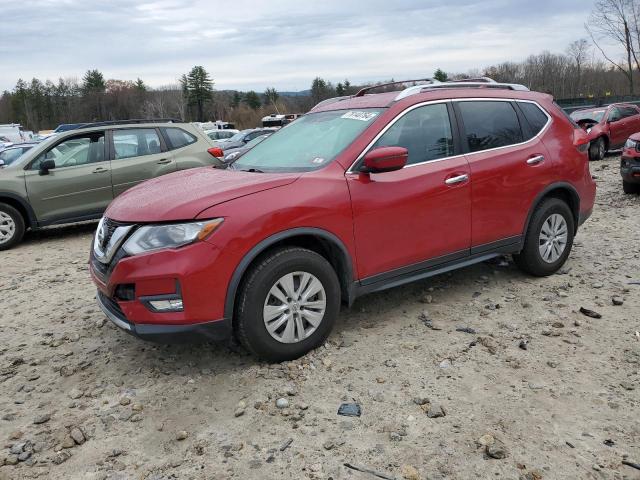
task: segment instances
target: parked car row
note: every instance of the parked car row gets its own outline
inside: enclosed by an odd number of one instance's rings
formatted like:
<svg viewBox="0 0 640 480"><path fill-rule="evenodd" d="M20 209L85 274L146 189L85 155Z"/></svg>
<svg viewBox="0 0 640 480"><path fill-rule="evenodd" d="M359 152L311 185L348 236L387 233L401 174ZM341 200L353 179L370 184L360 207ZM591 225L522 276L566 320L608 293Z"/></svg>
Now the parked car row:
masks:
<svg viewBox="0 0 640 480"><path fill-rule="evenodd" d="M640 107L633 104L618 103L602 107L583 109L572 112L570 117L588 133L590 142L589 154L590 160L602 160L609 151L623 148L622 152L620 172L622 177L623 192L630 194L640 194Z"/></svg>
<svg viewBox="0 0 640 480"><path fill-rule="evenodd" d="M100 218L109 203L120 194L145 180L172 172L203 166L220 166L224 163L209 151L214 145L199 128L187 123L150 122L146 123L111 122L94 124L86 124L82 127L61 132L27 149L19 155L12 150L5 150L8 162L0 171L0 250L10 248L20 242L26 229L37 229L42 227Z"/></svg>

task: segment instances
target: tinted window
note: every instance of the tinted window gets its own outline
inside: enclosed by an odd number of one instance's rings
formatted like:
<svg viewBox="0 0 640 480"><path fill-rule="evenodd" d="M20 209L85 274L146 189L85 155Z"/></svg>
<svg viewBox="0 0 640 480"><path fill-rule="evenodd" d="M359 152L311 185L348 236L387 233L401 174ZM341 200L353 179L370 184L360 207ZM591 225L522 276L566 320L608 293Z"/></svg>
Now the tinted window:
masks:
<svg viewBox="0 0 640 480"><path fill-rule="evenodd" d="M179 128L165 128L164 131L168 139L171 149L177 149L196 142L197 140L194 136L183 130Z"/></svg>
<svg viewBox="0 0 640 480"><path fill-rule="evenodd" d="M517 102L529 124L531 131L532 136L536 135L543 129L547 122L548 118L544 112L537 105L533 103L523 102Z"/></svg>
<svg viewBox="0 0 640 480"><path fill-rule="evenodd" d="M160 140L155 129L127 129L123 130L113 130L113 139L115 154L115 159L119 159L140 156L150 155L160 153Z"/></svg>
<svg viewBox="0 0 640 480"><path fill-rule="evenodd" d="M405 115L390 127L376 142L372 148L387 146L400 146L406 148L409 152L407 164L413 164L428 161L453 155L453 138L446 104L436 104L416 108Z"/></svg>
<svg viewBox="0 0 640 480"><path fill-rule="evenodd" d="M51 159L55 161L56 168L69 167L82 165L90 163L101 162L105 160L104 137L104 132L93 132L68 138L49 149L38 157L35 162L31 165L31 169L39 169L42 159Z"/></svg>
<svg viewBox="0 0 640 480"><path fill-rule="evenodd" d="M458 102L462 116L466 137L470 151L474 152L521 143L523 139L521 128L515 110L509 102L487 101Z"/></svg>
<svg viewBox="0 0 640 480"><path fill-rule="evenodd" d="M638 114L638 111L633 107L620 107L620 111L623 119Z"/></svg>

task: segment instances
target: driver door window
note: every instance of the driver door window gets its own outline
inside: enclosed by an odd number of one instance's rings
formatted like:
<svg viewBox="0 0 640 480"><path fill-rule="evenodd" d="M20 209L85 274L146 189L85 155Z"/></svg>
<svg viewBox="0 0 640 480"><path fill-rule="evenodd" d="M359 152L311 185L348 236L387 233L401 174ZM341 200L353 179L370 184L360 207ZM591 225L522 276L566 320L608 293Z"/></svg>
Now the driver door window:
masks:
<svg viewBox="0 0 640 480"><path fill-rule="evenodd" d="M406 114L390 127L376 142L372 148L387 146L398 146L406 148L409 153L407 165L421 163L453 155L453 137L446 103L423 106L415 109Z"/></svg>
<svg viewBox="0 0 640 480"><path fill-rule="evenodd" d="M67 167L72 167L105 161L105 149L104 132L92 132L90 133L71 137L66 139L38 157L31 167L32 170L39 170L42 160L54 160L56 169Z"/></svg>

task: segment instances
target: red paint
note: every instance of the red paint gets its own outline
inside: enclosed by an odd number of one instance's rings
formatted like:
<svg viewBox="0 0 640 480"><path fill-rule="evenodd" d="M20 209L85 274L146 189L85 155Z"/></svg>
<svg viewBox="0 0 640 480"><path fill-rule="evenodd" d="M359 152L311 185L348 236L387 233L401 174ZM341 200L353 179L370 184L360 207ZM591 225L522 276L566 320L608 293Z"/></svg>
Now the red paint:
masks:
<svg viewBox="0 0 640 480"><path fill-rule="evenodd" d="M629 136L636 132L640 132L640 110L636 105L619 103L600 108L588 109L591 110L606 110L600 122L592 126L588 134L590 142L602 137L606 139L609 151L615 149L622 147ZM628 107L636 110L637 114L618 121L612 121L611 112L616 107Z"/></svg>
<svg viewBox="0 0 640 480"><path fill-rule="evenodd" d="M595 184L591 178L586 153L577 148L583 135L574 136L574 128L547 94L491 89L458 88L454 90L440 89L414 95L392 103L398 92L362 96L322 106L312 111L387 107L353 143L322 169L305 173L264 174L207 168L188 170L153 179L122 194L108 208L105 215L117 221L136 223L163 222L224 217L226 221L207 240L174 250L164 250L122 259L114 268L105 286L91 273L99 289L111 296L119 283L133 283L147 295L166 293L169 283L179 281L184 301L184 312L153 314L139 301L119 302L128 319L140 323L188 324L223 319L228 285L235 269L254 246L275 234L299 227L311 227L329 232L341 241L352 261L354 281L403 267L524 233L528 215L538 195L549 185L559 182L571 184L580 195L580 212L590 212L594 204ZM495 150L457 156L378 174L346 172L382 129L401 112L415 104L443 99L475 97L535 100L552 116L552 123L538 138L524 144ZM469 178L449 186L445 180L464 175ZM545 161L534 165L527 164L527 159L542 155ZM390 156L397 161L402 152L396 151Z"/></svg>

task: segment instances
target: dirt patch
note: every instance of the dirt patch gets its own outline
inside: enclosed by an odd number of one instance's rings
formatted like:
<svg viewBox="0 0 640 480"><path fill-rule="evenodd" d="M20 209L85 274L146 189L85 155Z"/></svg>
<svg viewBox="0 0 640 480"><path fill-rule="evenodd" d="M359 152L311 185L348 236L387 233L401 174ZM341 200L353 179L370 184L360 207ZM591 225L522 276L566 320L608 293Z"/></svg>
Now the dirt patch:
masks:
<svg viewBox="0 0 640 480"><path fill-rule="evenodd" d="M131 337L113 327L97 309L86 263L94 224L30 234L24 244L0 255L0 466L0 478L103 479L237 478L432 479L505 478L640 478L640 472L622 461L640 463L640 337L640 272L640 197L623 195L616 156L590 164L599 186L595 213L579 232L570 259L560 273L544 280L523 275L508 261L487 263L359 299L350 311L343 311L334 333L323 347L295 362L268 366L223 345L157 346ZM341 403L358 403L361 417L337 416ZM602 315L597 319L579 312L581 307Z"/></svg>

